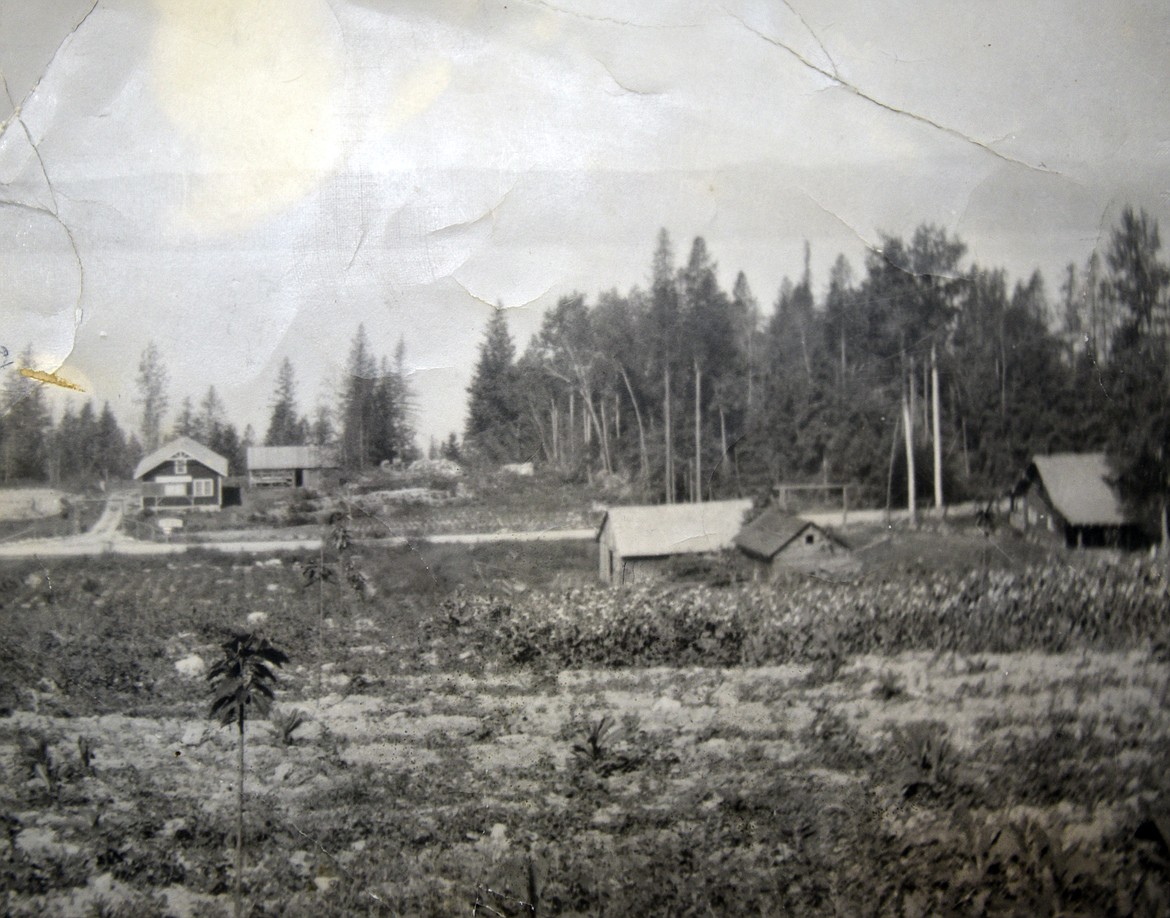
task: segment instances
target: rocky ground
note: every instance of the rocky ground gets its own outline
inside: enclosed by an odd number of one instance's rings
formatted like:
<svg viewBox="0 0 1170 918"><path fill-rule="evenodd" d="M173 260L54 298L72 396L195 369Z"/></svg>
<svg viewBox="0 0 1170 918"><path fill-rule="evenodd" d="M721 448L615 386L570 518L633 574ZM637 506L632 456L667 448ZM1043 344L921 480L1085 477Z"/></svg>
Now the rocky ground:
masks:
<svg viewBox="0 0 1170 918"><path fill-rule="evenodd" d="M1164 702L1170 669L1148 652L1045 655L859 657L830 675L803 666L552 672L498 669L385 673L394 649L370 636L357 619L346 665L290 667L271 718L250 725L247 740L246 890L252 914L526 914L522 903L537 899L539 914L1156 914L1165 904L1165 840L1159 833L1169 721ZM235 736L205 719L199 703L138 712L66 717L53 713L53 687L42 686L33 703L0 720L6 846L2 856L8 914L228 914L231 902L235 801ZM215 647L177 642L176 677L203 694L202 663Z"/></svg>

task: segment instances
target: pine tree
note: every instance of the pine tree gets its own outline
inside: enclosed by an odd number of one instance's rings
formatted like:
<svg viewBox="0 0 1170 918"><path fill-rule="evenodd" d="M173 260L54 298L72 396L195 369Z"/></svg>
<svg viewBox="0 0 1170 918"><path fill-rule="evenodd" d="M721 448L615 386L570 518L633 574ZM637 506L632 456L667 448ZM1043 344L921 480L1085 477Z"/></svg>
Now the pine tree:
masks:
<svg viewBox="0 0 1170 918"><path fill-rule="evenodd" d="M0 454L5 482L20 480L45 480L48 476L48 440L50 420L42 389L43 384L12 371L6 380L3 392L3 428ZM31 368L33 359L32 350L29 346L18 361L20 368Z"/></svg>
<svg viewBox="0 0 1170 918"><path fill-rule="evenodd" d="M312 444L318 446L326 446L333 442L335 435L332 418L332 412L328 405L322 403L317 406L310 429L309 439Z"/></svg>
<svg viewBox="0 0 1170 918"><path fill-rule="evenodd" d="M195 438L201 442L208 443L216 436L217 429L228 425L225 408L213 384L200 403L196 423L196 433Z"/></svg>
<svg viewBox="0 0 1170 918"><path fill-rule="evenodd" d="M114 478L129 478L132 470L130 458L132 449L127 443L125 435L119 426L108 401L106 402L98 419L94 461L97 474L105 481Z"/></svg>
<svg viewBox="0 0 1170 918"><path fill-rule="evenodd" d="M349 468L364 468L372 459L372 438L375 426L373 418L374 402L373 395L376 383L377 366L363 325L359 325L350 349L346 370L346 377L341 396L341 443L343 464Z"/></svg>
<svg viewBox="0 0 1170 918"><path fill-rule="evenodd" d="M187 437L198 440L198 423L192 399L188 396L183 399L180 410L175 422L173 437Z"/></svg>
<svg viewBox="0 0 1170 918"><path fill-rule="evenodd" d="M159 347L152 341L144 351L140 360L137 380L138 394L137 401L142 407L141 431L142 435L142 447L147 452L157 449L160 444L163 422L168 404L168 376Z"/></svg>
<svg viewBox="0 0 1170 918"><path fill-rule="evenodd" d="M1127 503L1160 533L1164 547L1170 537L1170 394L1170 332L1166 319L1166 294L1170 287L1170 267L1162 260L1158 223L1143 211L1136 213L1128 206L1112 235L1106 257L1109 268L1108 287L1125 313L1113 344L1107 375L1111 432L1109 453Z"/></svg>
<svg viewBox="0 0 1170 918"><path fill-rule="evenodd" d="M295 377L291 361L286 357L282 363L278 372L277 385L273 396L272 411L264 445L273 446L301 445L305 442L306 424L297 413Z"/></svg>
<svg viewBox="0 0 1170 918"><path fill-rule="evenodd" d="M497 306L488 322L471 383L467 390L469 395L468 412L463 443L488 461L498 463L522 460L519 430L522 413L522 404L518 390L515 362L515 349L502 308Z"/></svg>

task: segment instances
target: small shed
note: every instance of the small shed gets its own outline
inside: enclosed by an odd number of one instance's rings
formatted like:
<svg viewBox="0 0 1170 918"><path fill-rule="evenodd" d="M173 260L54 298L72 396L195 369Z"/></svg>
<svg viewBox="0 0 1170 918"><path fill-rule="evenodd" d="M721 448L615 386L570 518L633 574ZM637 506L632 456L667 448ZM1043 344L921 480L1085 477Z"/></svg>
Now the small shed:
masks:
<svg viewBox="0 0 1170 918"><path fill-rule="evenodd" d="M1015 527L1026 532L1045 530L1060 535L1068 547L1108 547L1137 548L1149 543L1138 520L1124 507L1105 453L1091 453L1063 453L1035 456L1011 492L1010 519Z"/></svg>
<svg viewBox="0 0 1170 918"><path fill-rule="evenodd" d="M826 573L847 571L857 566L856 560L847 544L835 534L811 521L787 513L774 505L744 526L734 540L737 547L757 564L757 573L767 572L770 577L789 571Z"/></svg>
<svg viewBox="0 0 1170 918"><path fill-rule="evenodd" d="M141 505L143 509L192 510L219 510L223 501L223 481L229 470L228 459L189 437L178 437L144 457L134 469L134 478L141 482Z"/></svg>
<svg viewBox="0 0 1170 918"><path fill-rule="evenodd" d="M248 481L249 487L301 487L317 489L336 483L339 472L339 463L334 451L321 446L254 446L247 449Z"/></svg>
<svg viewBox="0 0 1170 918"><path fill-rule="evenodd" d="M612 585L620 585L661 577L672 558L683 555L713 554L730 549L752 503L749 499L700 503L611 507L605 513L596 536L599 546L599 573L602 580Z"/></svg>

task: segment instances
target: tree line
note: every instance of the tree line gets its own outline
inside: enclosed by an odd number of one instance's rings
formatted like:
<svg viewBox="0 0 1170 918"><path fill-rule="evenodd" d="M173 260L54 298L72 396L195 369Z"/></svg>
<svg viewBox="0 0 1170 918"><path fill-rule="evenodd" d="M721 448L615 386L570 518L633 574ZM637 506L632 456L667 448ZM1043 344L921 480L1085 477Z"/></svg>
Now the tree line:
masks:
<svg viewBox="0 0 1170 918"><path fill-rule="evenodd" d="M281 364L270 403L269 423L262 438L247 424L242 433L228 417L227 409L213 384L200 399L184 396L170 425L166 424L171 403L169 374L159 345L151 341L140 356L136 381L139 429L128 433L120 426L108 402L99 410L91 400L78 408L69 403L54 423L45 398L43 384L14 370L6 378L0 397L0 474L5 484L24 482L85 485L131 477L135 463L173 437L188 436L227 458L234 475L245 471L248 446L318 445L335 449L344 468L361 469L382 461L409 461L417 456L413 423L413 397L405 366L405 345L400 340L392 361L375 355L363 326L359 326L350 348L342 384L336 387L335 403L320 402L311 416L300 413L294 367L287 357ZM32 367L33 355L30 347L20 356L19 366Z"/></svg>
<svg viewBox="0 0 1170 918"><path fill-rule="evenodd" d="M660 231L650 266L648 287L601 292L591 304L581 293L560 298L519 356L501 309L490 318L471 382L463 447L493 461L537 460L576 475L617 474L637 485L645 498L669 502L757 492L779 482L849 483L870 505L906 504L912 487L918 501L992 498L1012 484L1034 453L1107 449L1127 497L1144 510L1164 514L1170 453L1167 373L1170 272L1162 258L1158 224L1143 211L1126 208L1101 251L1068 266L1054 295L1039 272L1012 284L1004 270L966 261L966 244L939 227L923 224L909 239L883 234L858 273L843 255L834 261L821 296L814 295L808 246L796 280L785 278L766 314L741 271L728 291L718 282L717 263L700 236L679 265L668 232Z"/></svg>

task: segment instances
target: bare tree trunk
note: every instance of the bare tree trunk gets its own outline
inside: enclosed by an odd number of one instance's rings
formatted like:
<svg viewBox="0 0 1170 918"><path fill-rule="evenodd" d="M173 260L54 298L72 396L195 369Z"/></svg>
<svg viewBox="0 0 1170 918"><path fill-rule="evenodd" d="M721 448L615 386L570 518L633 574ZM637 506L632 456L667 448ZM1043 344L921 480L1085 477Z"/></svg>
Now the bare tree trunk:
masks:
<svg viewBox="0 0 1170 918"><path fill-rule="evenodd" d="M649 467L648 454L643 423L639 406L627 374L624 367L618 366L631 399L634 410L639 433L639 439L642 481L645 481L648 475Z"/></svg>
<svg viewBox="0 0 1170 918"><path fill-rule="evenodd" d="M554 457L553 459L554 463L559 464L561 460L559 440L559 421L557 407L555 397L550 400L550 423L552 430L552 445Z"/></svg>
<svg viewBox="0 0 1170 918"><path fill-rule="evenodd" d="M846 353L846 339L844 318L842 320L840 340L840 361L841 375L840 384L844 391L847 372Z"/></svg>
<svg viewBox="0 0 1170 918"><path fill-rule="evenodd" d="M569 423L568 427L569 437L569 444L568 444L570 464L575 466L576 462L575 437L575 392L570 388L569 397Z"/></svg>
<svg viewBox="0 0 1170 918"><path fill-rule="evenodd" d="M721 447L720 461L721 479L726 480L727 475L728 451L725 410L721 404L719 411L720 421Z"/></svg>
<svg viewBox="0 0 1170 918"><path fill-rule="evenodd" d="M939 400L939 379L935 347L932 343L931 356L931 388L933 436L934 484L935 508L941 516L944 506L941 437L941 416Z"/></svg>
<svg viewBox="0 0 1170 918"><path fill-rule="evenodd" d="M908 383L908 403L911 416L911 423L910 428L913 433L917 411L917 389L915 375L915 362L912 356L908 364L908 371L906 371L906 380Z"/></svg>
<svg viewBox="0 0 1170 918"><path fill-rule="evenodd" d="M905 429L905 444L907 468L907 503L910 523L912 527L917 527L914 446L913 438L914 434L914 411L911 403L912 399L904 395L903 400L903 418ZM911 372L909 379L910 386L913 387L913 372Z"/></svg>
<svg viewBox="0 0 1170 918"><path fill-rule="evenodd" d="M921 426L924 442L929 435L931 429L930 420L930 393L931 391L929 373L930 375L930 367L925 361L922 368L922 389Z"/></svg>
<svg viewBox="0 0 1170 918"><path fill-rule="evenodd" d="M607 472L612 472L608 439L608 426L606 416L605 401L604 397L599 398L600 410L600 435L603 464Z"/></svg>
<svg viewBox="0 0 1170 918"><path fill-rule="evenodd" d="M896 457L900 424L900 418L895 418L895 426L892 435L890 457L888 469L887 486L886 513L886 524L889 525L892 506L893 492L893 474Z"/></svg>
<svg viewBox="0 0 1170 918"><path fill-rule="evenodd" d="M695 450L695 485L692 499L696 502L702 501L701 428L701 371L697 357L694 362L695 388L694 428Z"/></svg>

